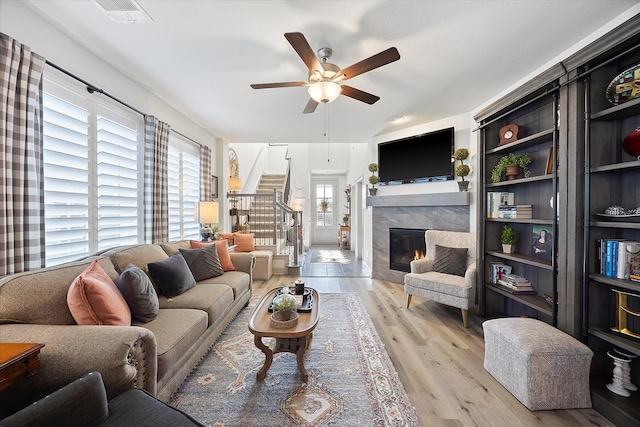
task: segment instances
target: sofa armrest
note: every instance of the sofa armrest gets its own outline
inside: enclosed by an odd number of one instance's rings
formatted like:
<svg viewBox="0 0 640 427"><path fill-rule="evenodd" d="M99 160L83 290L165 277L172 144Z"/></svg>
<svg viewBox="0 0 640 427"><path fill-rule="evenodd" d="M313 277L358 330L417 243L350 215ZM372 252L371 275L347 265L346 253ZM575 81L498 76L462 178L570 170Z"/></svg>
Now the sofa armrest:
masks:
<svg viewBox="0 0 640 427"><path fill-rule="evenodd" d="M97 426L109 417L109 409L105 389L99 372L92 372L76 380L10 416L0 421L1 427L39 426L58 425Z"/></svg>
<svg viewBox="0 0 640 427"><path fill-rule="evenodd" d="M25 386L30 388L50 391L62 387L89 372L101 372L109 399L128 389L142 388L155 396L157 388L157 345L155 335L145 328L132 326L100 326L1 324L0 335L5 342L29 342L45 344L40 353L40 366L37 374L31 378Z"/></svg>
<svg viewBox="0 0 640 427"><path fill-rule="evenodd" d="M433 260L428 258L422 258L415 260L411 261L410 265L411 273L415 273L417 274L424 273L431 270L433 267Z"/></svg>
<svg viewBox="0 0 640 427"><path fill-rule="evenodd" d="M476 262L473 262L468 266L464 277L466 285L470 287L471 291L470 292L470 296L469 300L474 303L475 303L476 276Z"/></svg>
<svg viewBox="0 0 640 427"><path fill-rule="evenodd" d="M239 253L232 252L230 254L232 262L237 271L241 271L247 273L252 277L252 271L255 264L255 257L253 254L246 252L237 252Z"/></svg>

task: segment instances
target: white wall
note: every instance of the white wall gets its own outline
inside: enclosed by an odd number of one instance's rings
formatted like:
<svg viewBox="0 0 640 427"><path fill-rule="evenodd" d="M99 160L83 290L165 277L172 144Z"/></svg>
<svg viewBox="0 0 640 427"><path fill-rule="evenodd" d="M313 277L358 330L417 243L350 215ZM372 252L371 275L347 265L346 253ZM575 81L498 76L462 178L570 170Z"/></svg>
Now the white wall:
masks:
<svg viewBox="0 0 640 427"><path fill-rule="evenodd" d="M474 195L478 178L474 171L477 167L478 158L477 153L477 132L472 132L476 125L470 112L429 123L422 124L374 137L369 145L368 162L361 162L361 167L366 173L364 181L368 184L368 178L370 174L367 169L368 163L377 161L377 145L381 143L451 127L454 127L455 132L454 136L455 148L465 148L469 149L470 157L466 163L470 165L472 172L467 178L470 183L469 190L471 194L470 219L469 229L473 231L476 227L476 220L475 213L477 205ZM378 186L377 196L457 192L459 191L456 180L384 186ZM371 222L372 208L366 207L363 220L364 242L363 261L371 267L372 259L372 226Z"/></svg>

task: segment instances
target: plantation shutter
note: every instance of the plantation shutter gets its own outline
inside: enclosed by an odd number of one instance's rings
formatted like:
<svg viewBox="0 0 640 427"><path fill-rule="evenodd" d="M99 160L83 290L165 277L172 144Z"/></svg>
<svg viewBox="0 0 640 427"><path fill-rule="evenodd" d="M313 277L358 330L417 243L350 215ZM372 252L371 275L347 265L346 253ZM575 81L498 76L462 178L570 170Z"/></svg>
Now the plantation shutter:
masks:
<svg viewBox="0 0 640 427"><path fill-rule="evenodd" d="M65 100L47 92L43 98L44 112L44 169L46 265L55 265L75 259L90 252L89 220L90 215L89 202L89 117L88 102L70 92L64 93L63 89L57 88L56 93L64 95Z"/></svg>
<svg viewBox="0 0 640 427"><path fill-rule="evenodd" d="M119 111L96 102L79 93L49 80L45 80L44 98L44 177L45 199L45 249L47 267L74 260L111 247L139 243L141 239L142 218L141 205L143 180L139 130L142 125L141 117L126 111Z"/></svg>
<svg viewBox="0 0 640 427"><path fill-rule="evenodd" d="M143 213L138 211L142 194L141 178L143 174L139 170L141 162L136 123L129 120L105 109L100 109L100 113L97 117L97 187L98 209L98 251L120 245L131 245L139 242L140 219Z"/></svg>

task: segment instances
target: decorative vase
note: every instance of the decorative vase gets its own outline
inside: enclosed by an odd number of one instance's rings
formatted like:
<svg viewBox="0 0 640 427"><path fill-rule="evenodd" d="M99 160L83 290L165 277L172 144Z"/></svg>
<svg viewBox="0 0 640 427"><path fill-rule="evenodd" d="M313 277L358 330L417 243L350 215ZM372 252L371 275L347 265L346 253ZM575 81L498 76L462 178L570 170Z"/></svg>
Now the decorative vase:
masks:
<svg viewBox="0 0 640 427"><path fill-rule="evenodd" d="M520 166L516 164L514 165L506 165L506 167L505 174L508 180L514 180L518 176L520 167L518 167Z"/></svg>
<svg viewBox="0 0 640 427"><path fill-rule="evenodd" d="M515 252L515 245L503 244L502 243L503 253L512 254Z"/></svg>
<svg viewBox="0 0 640 427"><path fill-rule="evenodd" d="M625 152L639 160L640 160L640 125L626 137L623 142L622 147Z"/></svg>
<svg viewBox="0 0 640 427"><path fill-rule="evenodd" d="M370 196L376 196L377 192L377 188L373 187L374 188L370 188L369 191Z"/></svg>
<svg viewBox="0 0 640 427"><path fill-rule="evenodd" d="M470 181L458 181L459 191L461 192L465 192L468 190L469 182Z"/></svg>

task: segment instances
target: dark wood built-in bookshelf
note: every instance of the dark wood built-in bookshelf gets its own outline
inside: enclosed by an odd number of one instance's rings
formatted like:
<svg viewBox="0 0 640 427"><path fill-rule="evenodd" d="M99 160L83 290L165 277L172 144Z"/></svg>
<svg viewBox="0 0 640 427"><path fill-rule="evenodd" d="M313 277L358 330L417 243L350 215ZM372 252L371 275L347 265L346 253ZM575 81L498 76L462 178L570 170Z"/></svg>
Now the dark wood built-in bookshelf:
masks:
<svg viewBox="0 0 640 427"><path fill-rule="evenodd" d="M618 425L640 426L640 391L631 392L631 397L620 397L605 387L612 382L613 363L607 352L617 348L640 356L640 339L615 331L616 315L625 316L627 329L640 335L640 319L632 313L640 311L640 283L601 274L599 241L603 239L622 239L640 242L640 217L607 217L602 215L609 206L621 206L628 209L640 208L640 162L621 149L624 138L640 125L640 98L614 105L607 100L605 93L610 82L623 71L640 63L640 14L615 29L482 110L474 117L479 125L479 172L482 182L477 188L478 214L478 276L479 314L485 318L523 315L540 319L583 341L594 351L590 381L594 408ZM496 183L490 181L492 169L501 157L512 152L532 152L531 177ZM516 204L533 205L533 219L487 218L487 192L514 192ZM535 295L514 294L489 282L487 273L490 263L510 264L516 273L529 279L536 291ZM549 227L553 234L553 257L548 260L536 259L527 250L531 228L536 225ZM505 224L512 226L520 239L515 254L503 254L500 245L500 231ZM512 123L524 128L526 132L515 142L499 145L499 128ZM631 364L631 382L640 386L640 357ZM628 313L618 309L620 291L626 293ZM553 153L552 171L545 167L550 148ZM550 291L556 297L555 304L547 302Z"/></svg>

